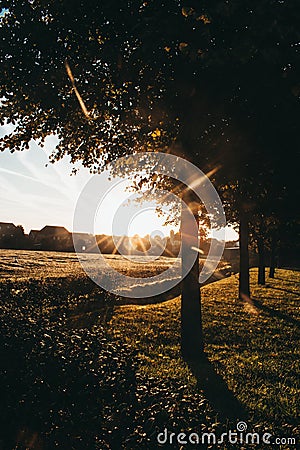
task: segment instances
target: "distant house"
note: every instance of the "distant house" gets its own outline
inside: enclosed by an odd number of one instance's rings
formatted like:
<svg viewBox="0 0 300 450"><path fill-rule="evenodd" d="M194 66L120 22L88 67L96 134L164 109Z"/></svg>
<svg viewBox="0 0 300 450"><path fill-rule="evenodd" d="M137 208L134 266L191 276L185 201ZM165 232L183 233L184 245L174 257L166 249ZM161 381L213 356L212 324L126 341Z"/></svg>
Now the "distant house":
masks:
<svg viewBox="0 0 300 450"><path fill-rule="evenodd" d="M29 233L29 237L33 244L34 248L38 248L42 250L68 251L72 250L72 241L71 234L65 227L59 226L53 226L47 225L39 231L37 230L33 230Z"/></svg>
<svg viewBox="0 0 300 450"><path fill-rule="evenodd" d="M19 226L16 226L12 223L0 222L0 248L13 248L11 249L19 248L23 248L25 240L23 227Z"/></svg>
<svg viewBox="0 0 300 450"><path fill-rule="evenodd" d="M40 232L40 236L47 237L55 238L55 240L59 240L64 237L68 236L70 233L65 227L59 226L46 225L46 226L41 229Z"/></svg>
<svg viewBox="0 0 300 450"><path fill-rule="evenodd" d="M0 222L0 238L4 238L8 236L11 237L13 237L16 233L17 227L12 223Z"/></svg>
<svg viewBox="0 0 300 450"><path fill-rule="evenodd" d="M73 233L69 232L66 228L61 226L56 226L48 225L40 230L31 230L29 234L29 238L33 249L38 249L45 250L73 252L74 250L74 241L76 245L77 251L82 252L91 252L95 250L93 249L94 243L94 236L90 234L86 233Z"/></svg>
<svg viewBox="0 0 300 450"><path fill-rule="evenodd" d="M32 240L34 240L38 238L40 231L41 230L31 230L29 234L29 238Z"/></svg>
<svg viewBox="0 0 300 450"><path fill-rule="evenodd" d="M41 244L39 236L40 231L38 230L31 230L28 236L31 244L31 248L37 249L41 249Z"/></svg>
<svg viewBox="0 0 300 450"><path fill-rule="evenodd" d="M32 243L33 248L38 249L45 250L64 251L68 252L70 251L74 251L74 241L78 252L86 252L93 251L93 235L86 233L72 233L68 231L65 227L59 226L52 226L48 225L40 230L33 230L29 233L29 237Z"/></svg>

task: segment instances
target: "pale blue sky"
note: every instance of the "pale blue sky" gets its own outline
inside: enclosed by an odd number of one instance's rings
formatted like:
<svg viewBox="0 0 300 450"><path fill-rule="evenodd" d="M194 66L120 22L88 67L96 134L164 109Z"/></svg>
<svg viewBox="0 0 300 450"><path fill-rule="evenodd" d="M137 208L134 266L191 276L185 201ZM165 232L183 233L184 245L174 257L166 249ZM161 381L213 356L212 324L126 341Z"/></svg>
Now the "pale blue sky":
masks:
<svg viewBox="0 0 300 450"><path fill-rule="evenodd" d="M47 137L44 149L38 146L35 142L31 142L29 150L11 154L8 150L0 153L0 221L11 222L18 224L22 224L28 233L31 229L39 229L46 225L64 225L68 230L72 231L73 215L77 199L81 191L92 175L82 165L76 175L71 175L72 167L67 157L53 164L49 163L48 157L57 142L56 136ZM119 181L123 181L106 197L101 206L101 210L96 218L96 233L111 234L113 217L116 210L123 201L131 194L124 190L128 184L124 179ZM155 204L147 203L151 210L140 214L141 206L130 205L134 219L129 230L129 235L150 233L155 229L168 234L171 228L162 226L162 220L158 218L154 212ZM11 126L2 126L0 130L0 135L4 135L13 130ZM90 231L88 230L74 230L78 231Z"/></svg>
<svg viewBox="0 0 300 450"><path fill-rule="evenodd" d="M67 158L53 164L49 164L48 157L57 142L55 136L47 137L45 148L40 148L34 141L30 145L30 149L26 151L11 153L7 150L0 153L0 221L22 224L27 232L33 229L40 229L45 225L62 225L72 232L73 215L77 199L81 191L92 175L82 166L76 176L70 176L72 167ZM105 199L101 206L101 210L96 219L95 233L111 234L113 217L120 204L125 201L129 194L124 189L129 183L123 180ZM150 234L155 230L161 231L165 234L169 234L171 227L162 227L163 219L157 217L154 211L155 205L149 202L142 206L148 210L141 213L141 205L137 206L131 203L132 216L134 216L128 234L133 235L137 233L141 235ZM1 126L0 135L10 132L13 128L9 126ZM226 233L226 239L237 238L236 233L229 229ZM73 230L77 231L90 231L88 230Z"/></svg>

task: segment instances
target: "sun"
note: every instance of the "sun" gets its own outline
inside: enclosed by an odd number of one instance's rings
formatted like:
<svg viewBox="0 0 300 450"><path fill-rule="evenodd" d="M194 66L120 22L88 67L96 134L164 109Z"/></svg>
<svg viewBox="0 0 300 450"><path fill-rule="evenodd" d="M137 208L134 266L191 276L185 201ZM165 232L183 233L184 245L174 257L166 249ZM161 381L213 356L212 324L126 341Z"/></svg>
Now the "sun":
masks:
<svg viewBox="0 0 300 450"><path fill-rule="evenodd" d="M103 234L117 236L133 236L138 235L142 237L149 235L155 236L157 234L165 236L169 235L171 230L176 228L175 224L164 225L167 217L171 214L166 205L160 205L163 215L157 213L157 201L146 198L141 199L140 194L127 190L130 186L129 181L120 179L113 182L113 187L111 190L108 182L105 196L101 200L95 217L94 226L94 234Z"/></svg>
<svg viewBox="0 0 300 450"><path fill-rule="evenodd" d="M173 227L168 226L164 226L165 218L163 217L159 217L155 210L155 206L149 207L136 212L133 216L128 228L127 235L130 236L138 235L142 237L148 235L154 236L156 234L165 236L169 234L172 228Z"/></svg>
<svg viewBox="0 0 300 450"><path fill-rule="evenodd" d="M171 230L177 229L175 225L165 225L166 217L165 215L162 216L157 213L156 209L157 205L155 203L147 202L143 202L140 204L136 204L133 202L129 204L117 205L116 203L112 204L108 207L109 200L107 199L101 209L99 209L97 215L95 223L95 234L99 234L100 229L103 234L104 228L103 226L105 223L105 232L104 234L118 236L130 236L132 237L136 235L143 237L147 235L153 236L157 235L164 236L168 236Z"/></svg>

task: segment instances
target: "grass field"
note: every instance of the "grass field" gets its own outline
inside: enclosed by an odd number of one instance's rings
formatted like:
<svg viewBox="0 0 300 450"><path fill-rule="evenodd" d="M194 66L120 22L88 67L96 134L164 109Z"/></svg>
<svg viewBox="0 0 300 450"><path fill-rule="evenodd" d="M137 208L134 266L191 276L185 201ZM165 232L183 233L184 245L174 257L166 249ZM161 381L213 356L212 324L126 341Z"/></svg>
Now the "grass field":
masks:
<svg viewBox="0 0 300 450"><path fill-rule="evenodd" d="M71 253L47 251L12 250L0 249L0 279L4 279L23 280L29 277L38 279L48 277L52 278L57 277L64 277L84 275L84 271L78 259L76 253ZM149 259L149 264L145 263L145 258L141 259L137 256L130 260L118 255L104 255L105 261L112 267L122 273L135 277L141 277L152 276L162 272L171 266L179 267L179 260L175 258L171 258L162 256L154 260ZM103 270L104 266L103 262L99 258L97 254L89 253L82 253L80 257L88 267L93 270ZM221 261L218 267L220 268L229 267L227 262ZM204 258L200 261L204 262Z"/></svg>
<svg viewBox="0 0 300 450"><path fill-rule="evenodd" d="M80 276L85 274L78 260L76 253L71 253L48 251L10 250L0 250L0 278L19 280L29 278L34 278ZM124 273L130 272L131 276L146 276L149 271L149 265L136 263L123 258L118 255L105 255L106 261L114 268ZM173 264L175 260L174 258L161 257L151 264L151 274L161 272ZM86 262L89 268L96 270L102 270L103 266L97 254L89 253L87 254L81 254L81 258Z"/></svg>
<svg viewBox="0 0 300 450"><path fill-rule="evenodd" d="M154 260L136 256L128 258L118 255L103 255L103 258L93 253L80 253L80 261L75 253L44 251L10 250L0 250L0 282L17 283L26 283L31 280L35 280L45 285L46 282L57 287L60 283L61 289L70 289L70 280L77 280L75 291L79 289L81 283L86 287L88 283L86 274L87 270L89 275L96 276L98 284L102 285L100 280L109 277L115 285L115 294L119 297L125 294L125 303L135 302L136 293L147 286L150 293L154 290L152 277L162 274L161 278L155 280L156 285L160 284L161 292L167 291L169 281L174 280L177 287L171 294L172 298L180 292L179 282L181 278L181 258L170 258L161 256ZM220 261L217 268L207 282L211 282L224 277L230 275L232 268L226 261ZM121 287L115 279L113 275L109 274L110 267L117 272L128 276ZM160 296L149 300L138 299L140 303L145 303L161 301ZM200 264L204 263L205 259L200 259ZM162 300L170 297L165 295ZM96 289L94 284L90 289ZM170 269L167 275L166 269ZM132 277L136 278L135 282Z"/></svg>
<svg viewBox="0 0 300 450"><path fill-rule="evenodd" d="M133 346L138 352L140 360L140 371L145 379L153 378L160 381L161 385L182 385L182 395L180 407L187 414L181 426L187 430L201 428L201 421L196 419L201 417L201 405L208 403L211 408L211 427L218 429L242 419L247 421L249 429L266 430L278 436L297 436L299 432L298 423L299 401L299 290L300 276L299 272L277 270L275 279L268 279L265 287L255 285L258 270L251 270L252 291L252 301L247 303L236 302L238 277L234 276L206 286L202 288L203 320L207 359L194 366L189 366L180 359L179 341L180 331L180 298L175 299L160 305L140 306L125 306L117 308L110 323L113 336L123 340ZM281 448L296 448L291 445ZM200 402L194 401L200 395ZM168 413L172 416L171 407ZM146 416L151 417L149 411Z"/></svg>
<svg viewBox="0 0 300 450"><path fill-rule="evenodd" d="M200 362L188 365L180 357L180 297L158 304L121 306L117 299L97 289L73 267L69 274L56 273L55 264L68 264L57 260L49 271L32 278L10 276L0 282L1 309L0 313L2 340L0 352L1 362L1 428L0 445L4 450L29 448L40 450L47 448L89 449L160 449L156 439L157 434L166 428L171 432L214 432L218 435L236 427L237 422L243 420L248 424L248 431L266 432L279 437L294 437L298 436L299 386L299 294L300 272L277 269L275 279L267 279L267 285L259 288L256 284L257 269L251 269L252 300L242 303L237 300L238 275L234 275L201 288L206 357ZM240 446L228 444L211 444L198 447L173 443L161 448L241 448L271 448L265 444ZM294 445L284 444L276 448L295 449Z"/></svg>

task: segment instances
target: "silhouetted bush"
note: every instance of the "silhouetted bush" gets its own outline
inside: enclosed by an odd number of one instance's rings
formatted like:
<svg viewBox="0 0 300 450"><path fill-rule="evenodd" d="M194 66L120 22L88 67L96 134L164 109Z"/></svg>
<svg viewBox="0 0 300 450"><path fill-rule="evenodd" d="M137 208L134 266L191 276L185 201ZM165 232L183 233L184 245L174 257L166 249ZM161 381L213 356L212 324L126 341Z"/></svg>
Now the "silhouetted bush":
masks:
<svg viewBox="0 0 300 450"><path fill-rule="evenodd" d="M134 358L129 348L108 340L104 329L100 326L89 329L70 330L65 326L63 317L56 322L51 322L39 314L39 309L19 298L21 304L18 308L15 300L2 302L0 320L1 333L0 354L0 391L1 401L0 414L3 448L26 448L30 440L36 441L32 448L51 449L55 448L68 449L104 449L121 440L135 409L135 367Z"/></svg>

